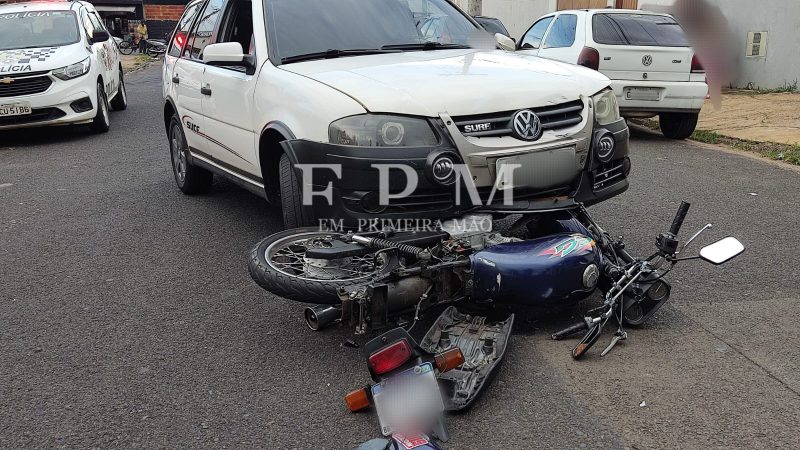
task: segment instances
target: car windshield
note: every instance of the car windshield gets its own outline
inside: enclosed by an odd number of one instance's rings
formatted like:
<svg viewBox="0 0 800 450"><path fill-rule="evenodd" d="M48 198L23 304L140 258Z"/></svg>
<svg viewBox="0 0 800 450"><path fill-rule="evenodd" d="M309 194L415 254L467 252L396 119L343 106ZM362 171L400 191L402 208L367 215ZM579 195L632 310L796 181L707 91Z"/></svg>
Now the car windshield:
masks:
<svg viewBox="0 0 800 450"><path fill-rule="evenodd" d="M430 50L458 46L470 46L469 42L479 29L466 16L445 0L271 0L268 4L268 27L271 33L270 42L273 53L280 61L303 60L297 56L325 53L329 55L345 56L349 50L392 50L396 51L420 49Z"/></svg>
<svg viewBox="0 0 800 450"><path fill-rule="evenodd" d="M79 34L76 16L72 11L26 11L0 14L0 50L62 46L79 42Z"/></svg>

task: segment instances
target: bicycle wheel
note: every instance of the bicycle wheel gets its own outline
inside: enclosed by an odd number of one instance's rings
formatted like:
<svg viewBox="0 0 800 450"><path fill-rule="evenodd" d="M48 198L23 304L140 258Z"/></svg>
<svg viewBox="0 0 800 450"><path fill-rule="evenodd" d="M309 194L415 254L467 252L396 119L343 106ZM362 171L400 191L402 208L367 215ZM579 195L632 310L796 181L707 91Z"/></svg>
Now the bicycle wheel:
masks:
<svg viewBox="0 0 800 450"><path fill-rule="evenodd" d="M133 46L130 42L126 41L122 41L124 42L119 43L118 47L120 52L124 55L130 55L132 54L134 50Z"/></svg>

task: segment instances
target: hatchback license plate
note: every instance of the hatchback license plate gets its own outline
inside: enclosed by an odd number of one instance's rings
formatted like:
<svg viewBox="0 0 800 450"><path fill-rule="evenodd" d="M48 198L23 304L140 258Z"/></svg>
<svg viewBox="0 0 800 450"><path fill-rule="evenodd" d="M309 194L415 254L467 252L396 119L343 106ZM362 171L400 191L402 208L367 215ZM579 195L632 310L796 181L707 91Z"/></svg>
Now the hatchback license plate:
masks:
<svg viewBox="0 0 800 450"><path fill-rule="evenodd" d="M32 113L32 109L30 103L20 102L21 103L7 104L0 104L0 117L11 116L28 115Z"/></svg>
<svg viewBox="0 0 800 450"><path fill-rule="evenodd" d="M434 421L444 412L444 406L436 377L431 363L425 363L414 367L372 386L373 402L378 415L382 433L386 436L402 430L403 424L413 421L417 425L421 422Z"/></svg>
<svg viewBox="0 0 800 450"><path fill-rule="evenodd" d="M625 98L628 100L653 101L659 101L661 97L661 88L637 88L633 87L625 89Z"/></svg>

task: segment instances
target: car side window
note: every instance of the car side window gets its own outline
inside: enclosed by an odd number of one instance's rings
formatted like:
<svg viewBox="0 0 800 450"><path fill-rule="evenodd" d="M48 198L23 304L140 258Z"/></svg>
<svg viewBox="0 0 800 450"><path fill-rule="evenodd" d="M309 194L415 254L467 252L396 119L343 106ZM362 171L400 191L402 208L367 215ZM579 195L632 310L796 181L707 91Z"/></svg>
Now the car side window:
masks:
<svg viewBox="0 0 800 450"><path fill-rule="evenodd" d="M194 28L187 39L187 44L184 52L184 56L197 60L201 60L203 49L213 42L213 34L220 17L225 0L210 0L200 15Z"/></svg>
<svg viewBox="0 0 800 450"><path fill-rule="evenodd" d="M225 20L216 42L220 43L227 42L237 42L241 44L244 53L251 55L255 53L253 34L252 4L250 0L234 0L229 3L231 5L225 15Z"/></svg>
<svg viewBox="0 0 800 450"><path fill-rule="evenodd" d="M553 16L549 16L541 19L534 24L523 37L520 44L520 49L536 49L540 48L542 39L544 36L549 26L553 19Z"/></svg>
<svg viewBox="0 0 800 450"><path fill-rule="evenodd" d="M186 43L190 28L202 3L202 1L188 6L176 27L175 33L169 48L168 53L171 56L176 57L180 57L182 51Z"/></svg>
<svg viewBox="0 0 800 450"><path fill-rule="evenodd" d="M560 48L571 47L575 42L577 23L577 16L573 14L563 14L559 15L548 33L544 43L544 48Z"/></svg>
<svg viewBox="0 0 800 450"><path fill-rule="evenodd" d="M95 12L91 12L87 14L89 19L95 31L96 30L105 30L105 26Z"/></svg>

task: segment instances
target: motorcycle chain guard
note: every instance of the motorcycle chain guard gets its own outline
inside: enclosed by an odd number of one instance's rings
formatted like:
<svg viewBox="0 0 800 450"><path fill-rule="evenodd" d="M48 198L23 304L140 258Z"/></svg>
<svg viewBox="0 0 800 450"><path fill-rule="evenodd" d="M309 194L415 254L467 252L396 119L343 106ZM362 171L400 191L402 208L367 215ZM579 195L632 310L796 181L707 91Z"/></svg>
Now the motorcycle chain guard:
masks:
<svg viewBox="0 0 800 450"><path fill-rule="evenodd" d="M459 347L465 358L465 364L439 376L444 397L446 411L457 411L469 407L479 395L490 380L505 354L514 320L513 314L503 321L490 323L485 317L463 314L452 305L442 313L421 341L421 347L430 353L439 353L455 347Z"/></svg>

